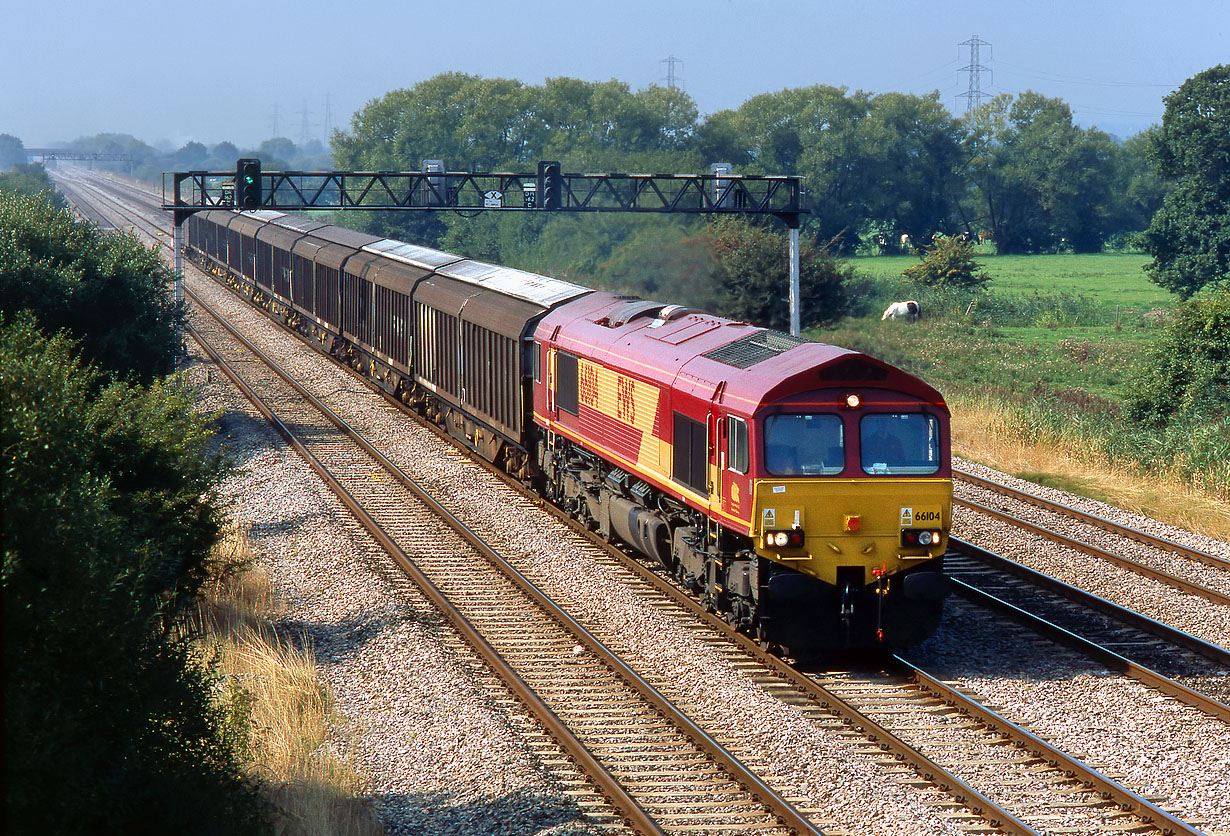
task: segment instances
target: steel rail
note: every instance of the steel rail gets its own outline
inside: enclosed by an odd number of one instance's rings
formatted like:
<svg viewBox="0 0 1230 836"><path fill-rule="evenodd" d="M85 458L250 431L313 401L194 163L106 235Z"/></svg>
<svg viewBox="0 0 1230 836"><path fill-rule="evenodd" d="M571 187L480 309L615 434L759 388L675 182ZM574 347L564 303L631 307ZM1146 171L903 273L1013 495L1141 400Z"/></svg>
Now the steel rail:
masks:
<svg viewBox="0 0 1230 836"><path fill-rule="evenodd" d="M220 315L191 292L187 291L191 298L212 316L250 351L374 459L470 545L599 658L603 659L621 679L639 693L737 781L787 827L800 834L823 835L786 800L682 712L664 695L632 669L587 629L570 616L481 538L324 404L305 389L274 361L232 328ZM410 560L338 483L335 491L343 501L372 531L398 561L439 605L463 618L432 583ZM619 786L624 800L618 806L629 804L640 810L639 804ZM568 731L554 713L550 713L552 730ZM305 459L312 454L300 444L292 442ZM312 466L333 487L333 479ZM492 654L497 652L483 641ZM508 671L516 678L516 673L509 666ZM518 677L515 681L528 688ZM573 737L577 746L584 746Z"/></svg>
<svg viewBox="0 0 1230 836"><path fill-rule="evenodd" d="M1146 666L1136 662L1102 645L1081 636L1036 614L1022 609L986 591L953 577L958 593L979 605L996 610L1009 616L1031 629L1069 646L1113 670L1127 675L1190 706L1198 709L1226 723L1230 723L1230 706L1192 689Z"/></svg>
<svg viewBox="0 0 1230 836"><path fill-rule="evenodd" d="M1143 820L1155 826L1165 834L1185 834L1189 836L1205 836L1200 830L1164 810L1105 775L1004 718L997 713L916 667L898 655L895 660L910 672L917 684L958 710L967 714L987 726L1008 736L1051 765L1062 769Z"/></svg>
<svg viewBox="0 0 1230 836"><path fill-rule="evenodd" d="M1221 605L1230 606L1230 595L1187 580L1171 573L1161 570L1058 533L1044 527L974 501L953 497L954 504L970 508L978 513L1004 521L1014 526L1039 535L1061 546L1101 559L1144 577L1164 583L1178 589Z"/></svg>
<svg viewBox="0 0 1230 836"><path fill-rule="evenodd" d="M953 467L953 477L960 480L1074 519L1149 546L1174 553L1187 558L1196 560L1217 568L1230 570L1230 560L1176 542L1071 506L1041 497L1036 494L958 469Z"/></svg>
<svg viewBox="0 0 1230 836"><path fill-rule="evenodd" d="M1191 651L1219 664L1230 665L1230 649L1211 643L1071 585L955 537L949 537L949 548L953 551L1014 575L1030 584L1052 591L1087 608L1095 610L1136 628Z"/></svg>

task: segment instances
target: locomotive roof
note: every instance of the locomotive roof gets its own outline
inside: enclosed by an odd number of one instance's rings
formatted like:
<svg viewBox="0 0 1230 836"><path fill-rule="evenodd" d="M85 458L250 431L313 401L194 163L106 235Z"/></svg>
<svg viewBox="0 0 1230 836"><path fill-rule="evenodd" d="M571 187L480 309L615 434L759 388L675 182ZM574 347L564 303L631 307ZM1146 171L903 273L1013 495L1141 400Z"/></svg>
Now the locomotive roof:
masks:
<svg viewBox="0 0 1230 836"><path fill-rule="evenodd" d="M721 388L720 398L730 409L749 414L764 404L779 401L807 391L835 387L880 388L901 391L931 403L942 404L944 399L935 389L914 376L870 356L852 350L813 341L700 312L597 293L585 305L573 303L545 317L537 332L539 339L549 338L556 326L561 326L556 342L561 348L707 401Z"/></svg>

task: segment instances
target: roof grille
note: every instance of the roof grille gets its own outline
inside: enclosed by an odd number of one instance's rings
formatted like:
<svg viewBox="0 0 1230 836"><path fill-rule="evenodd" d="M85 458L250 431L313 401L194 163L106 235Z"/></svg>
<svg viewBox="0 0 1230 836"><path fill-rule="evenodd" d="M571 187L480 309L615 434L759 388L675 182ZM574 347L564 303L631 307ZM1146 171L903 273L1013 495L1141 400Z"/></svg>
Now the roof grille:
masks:
<svg viewBox="0 0 1230 836"><path fill-rule="evenodd" d="M703 356L738 368L745 369L805 343L808 341L779 331L765 330L734 341L704 354Z"/></svg>

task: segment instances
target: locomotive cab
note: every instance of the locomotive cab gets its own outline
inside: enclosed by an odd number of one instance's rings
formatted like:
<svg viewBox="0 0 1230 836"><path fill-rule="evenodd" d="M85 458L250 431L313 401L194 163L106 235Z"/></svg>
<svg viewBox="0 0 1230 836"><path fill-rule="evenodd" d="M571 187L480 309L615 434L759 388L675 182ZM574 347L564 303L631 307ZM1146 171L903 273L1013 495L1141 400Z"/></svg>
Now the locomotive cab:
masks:
<svg viewBox="0 0 1230 836"><path fill-rule="evenodd" d="M772 602L774 637L784 645L801 645L827 635L837 645L881 644L904 647L930 635L937 625L948 584L940 573L952 512L947 411L938 403L897 391L864 388L805 392L762 407L751 420L746 442L734 421L727 421L726 469L742 460L742 445L747 444L747 476L735 472L721 474L731 494L744 490L751 498L751 545L757 557L759 597Z"/></svg>

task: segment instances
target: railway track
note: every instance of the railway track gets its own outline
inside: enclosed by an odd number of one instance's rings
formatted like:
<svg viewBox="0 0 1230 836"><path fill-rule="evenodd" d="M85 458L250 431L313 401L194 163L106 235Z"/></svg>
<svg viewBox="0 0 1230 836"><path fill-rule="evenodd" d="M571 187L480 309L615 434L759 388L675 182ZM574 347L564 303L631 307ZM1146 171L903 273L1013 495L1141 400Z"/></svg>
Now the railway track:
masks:
<svg viewBox="0 0 1230 836"><path fill-rule="evenodd" d="M1085 554L1187 593L1224 606L1230 606L1230 595L1207 585L1192 581L1180 575L1085 542L1077 538L980 503L954 497L954 504L971 509L982 515L1000 520L1021 529L1038 535L1061 547ZM1212 555L1167 541L1166 550L1226 571L1230 576L1230 563ZM1127 538L1142 542L1139 538L1149 535L1126 526L1119 527L1137 536ZM1129 537L1124 532L1115 531L1122 536Z"/></svg>
<svg viewBox="0 0 1230 836"><path fill-rule="evenodd" d="M1167 812L963 696L945 684L914 670L915 680L878 683L873 689L863 677L843 684L838 679L809 679L788 666L770 670L775 658L748 648L765 669L751 675L767 689L779 692L790 684L800 688L802 698L790 701L823 723L840 716L856 731L914 764L919 773L1008 833L1035 833L1038 822L1050 819L1061 802L1065 826L1077 823L1112 832L1131 825L1153 824L1160 831L1196 833ZM678 817L685 816L705 833L724 821L742 832L776 832L763 809L742 810L750 793L762 798L768 785L749 772L733 784L730 775L692 771L701 753L729 768L739 760L723 746L679 757L684 740L668 734L659 716L669 715L688 739L712 740L710 733L685 718L668 699L638 713L628 693L605 694L599 685L603 676L582 677L580 671L560 667L574 641L579 641L627 681L640 679L629 667L618 669L615 653L557 609L549 612L553 620L570 622L571 634L546 637L536 634L544 619L530 616L522 632L508 614L525 610L525 604L495 593L491 579L475 572L472 560L459 564L451 553L427 574L443 583L448 600L461 602L474 595L473 611L488 614L489 639L512 652L528 670L520 675L549 692L559 689L583 699L574 707L567 700L550 705L551 715L584 721L595 703L611 708L604 715L611 725L591 722L582 725L597 748L625 752L639 746L625 763L635 765L631 773L615 771L621 762L608 764L621 787L635 775L649 774L654 798L665 793L674 817L662 822L663 810L643 805L672 832L685 832ZM405 500L370 496L379 491L359 464L358 492L367 496L352 507L393 507L391 526L404 527ZM963 716L955 722L933 723L925 734L915 726L919 715L933 715L956 704ZM770 812L795 832L814 832L802 817L789 821L790 806L783 798ZM908 725L894 724L913 733L914 741L904 740L882 721L900 721L902 702L915 708ZM655 761L642 742L650 734L658 737L670 755L665 762ZM955 771L972 765L994 775L971 774L969 779L994 786L982 793ZM367 453L403 485L410 480L371 447ZM309 428L307 434L319 439L325 433L312 429L308 417L296 413L288 423ZM990 793L1009 797L1022 816L990 799ZM523 585L529 582L503 561L503 570ZM719 818L697 821L707 808L721 810ZM681 776L680 784L670 787L665 777L673 773ZM719 621L717 641L732 638ZM259 358L259 349L246 342L246 355ZM660 693L648 682L636 690ZM961 753L954 764L951 751L956 744ZM641 800L634 787L627 788L632 799ZM563 681L542 683L562 673ZM980 750L981 758L969 758L971 750ZM1108 810L1106 795L1118 804ZM936 759L925 754L934 748Z"/></svg>
<svg viewBox="0 0 1230 836"><path fill-rule="evenodd" d="M1155 690L1224 723L1230 723L1230 677L1230 652L1097 597L958 540L946 561L958 595L973 604L1011 619L1033 633L1043 635L1118 673L1128 676Z"/></svg>
<svg viewBox="0 0 1230 836"><path fill-rule="evenodd" d="M446 509L345 422L189 291L190 298L217 323L206 335L195 325L191 332L219 366L307 461L516 696L526 704L564 750L580 765L635 831L643 833L713 832L732 824L746 833L820 833L795 806L780 796L616 654L544 594L503 556ZM257 363L277 375L279 385L262 372L261 393L233 368L237 361L252 371ZM223 332L243 350L227 360L214 346ZM461 539L441 536L440 519ZM373 466L392 478L372 478Z"/></svg>
<svg viewBox="0 0 1230 836"><path fill-rule="evenodd" d="M1174 541L1044 497L1037 494L971 473L954 467L954 479L1056 514L1162 551L1166 551L1215 568L1230 571L1230 560L1209 553ZM962 500L963 504L985 513L1001 514L984 504ZM1018 518L1003 513L1000 518L1014 524Z"/></svg>
<svg viewBox="0 0 1230 836"><path fill-rule="evenodd" d="M868 737L875 745L909 761L916 772L935 782L957 800L1007 832L1031 833L1052 828L1055 809L1095 830L1116 831L1131 827L1171 832L1196 832L1179 820L1092 770L1080 771L1081 766L1021 729L1019 738L1009 733L1012 724L1000 717L988 719L983 709L922 672L905 673L899 660L895 672L848 680L808 677L763 652L744 637L729 634L723 623L703 612L694 612L696 632L712 631L711 644L737 668L745 670L764 688L819 723L832 724L836 713L846 724L841 733ZM1003 808L996 805L953 773L973 765L996 772L999 778L972 775L976 784L980 779L990 795L1007 797ZM921 721L941 710L981 713L984 718L974 722L962 719L954 728L931 722L929 732ZM653 606L696 605L666 584L654 592L665 603ZM898 736L874 717L893 721L909 715L903 729L910 734ZM974 737L955 747L950 741L957 732ZM946 756L957 770L949 771L939 765ZM1125 810L1106 810L1108 797ZM984 756L970 758L969 751L981 746ZM1016 777L1003 779L1003 771L1014 768ZM930 748L939 756L934 760L921 753ZM642 568L639 572L645 584L653 583ZM607 554L602 560L621 561L620 556ZM839 699L843 691L851 700ZM960 709L940 709L961 704ZM925 740L929 733L938 740Z"/></svg>

